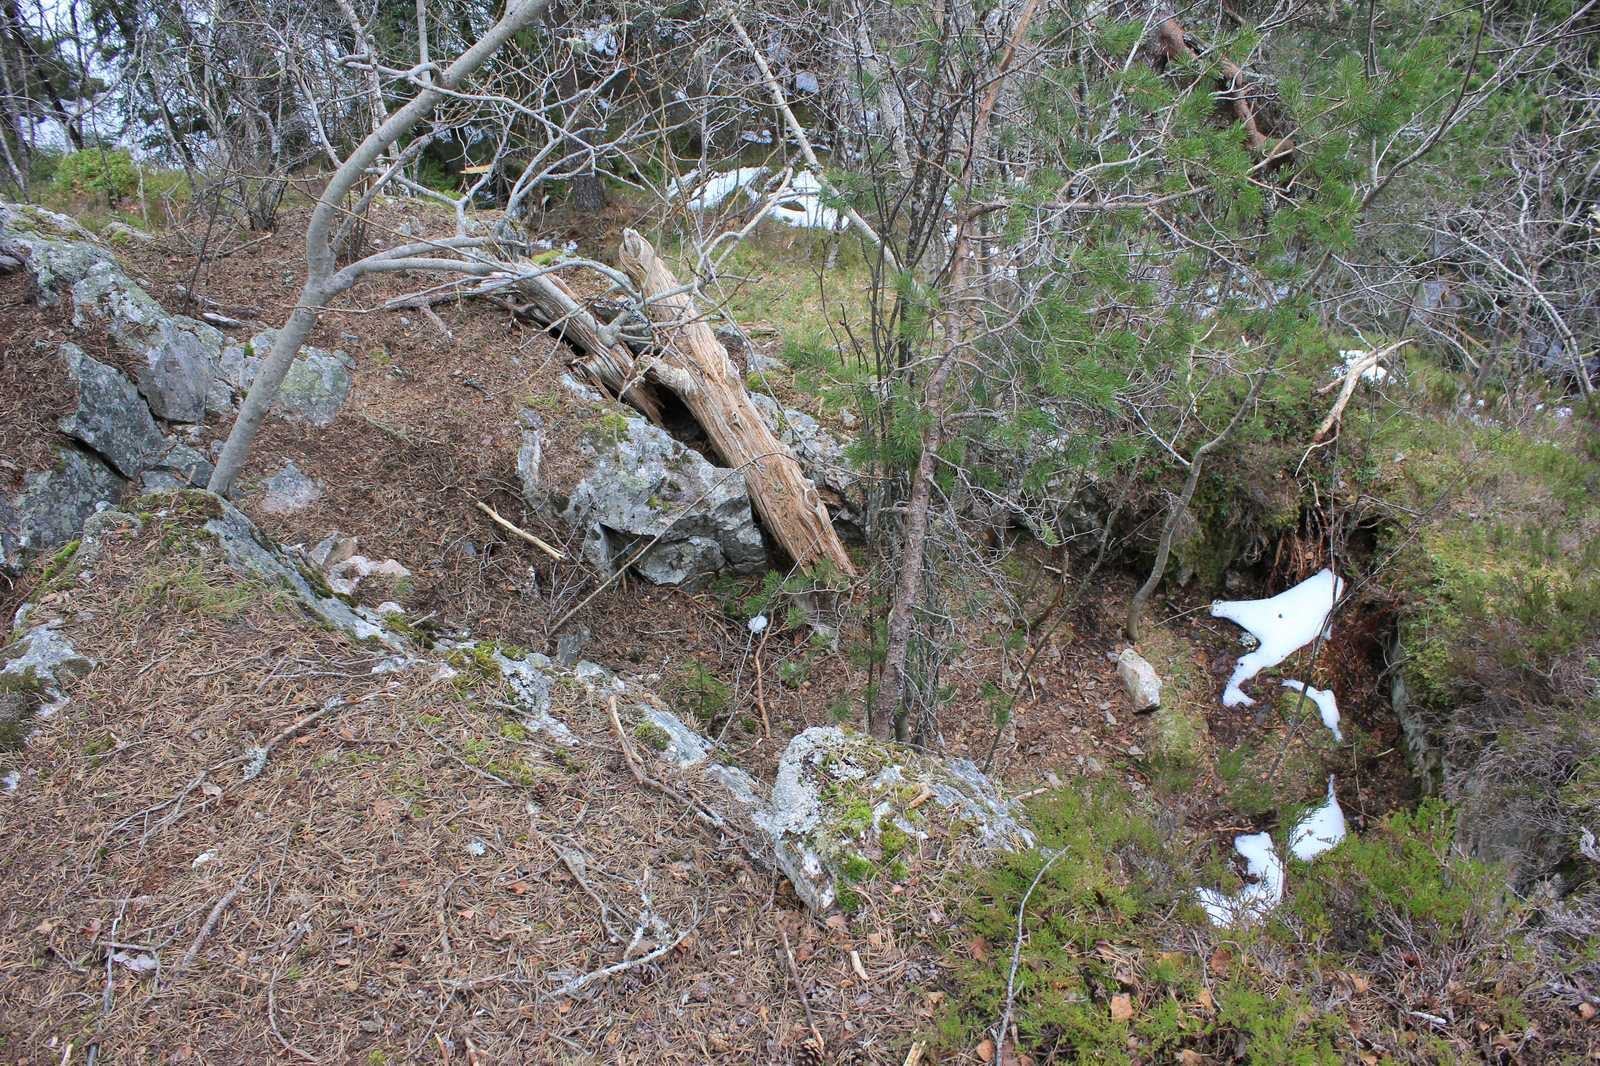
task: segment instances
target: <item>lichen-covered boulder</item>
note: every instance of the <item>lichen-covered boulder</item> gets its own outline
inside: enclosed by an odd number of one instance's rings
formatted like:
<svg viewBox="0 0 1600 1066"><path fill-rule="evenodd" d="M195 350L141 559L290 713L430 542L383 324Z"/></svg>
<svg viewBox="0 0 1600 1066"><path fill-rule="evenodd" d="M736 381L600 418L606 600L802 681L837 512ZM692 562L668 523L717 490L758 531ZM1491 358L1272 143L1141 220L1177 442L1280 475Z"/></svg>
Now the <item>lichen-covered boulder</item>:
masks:
<svg viewBox="0 0 1600 1066"><path fill-rule="evenodd" d="M884 874L891 876L902 857L925 848L1024 848L1032 845L1032 833L1020 822L1020 813L969 760L936 756L833 727L813 727L793 738L782 756L769 804L756 820L771 838L778 865L790 879L801 899L814 911L826 911L855 886Z"/></svg>
<svg viewBox="0 0 1600 1066"><path fill-rule="evenodd" d="M86 275L96 264L113 261L110 251L97 243L92 235L71 218L30 205L0 203L0 253L24 262L33 282L33 298L43 306L55 306L64 290Z"/></svg>
<svg viewBox="0 0 1600 1066"><path fill-rule="evenodd" d="M60 621L52 619L23 629L19 635L0 648L0 767L5 770L0 785L8 793L18 786L18 774L4 765L4 753L21 749L36 717L49 714L65 703L64 688L93 668L93 661L80 654L62 630Z"/></svg>
<svg viewBox="0 0 1600 1066"><path fill-rule="evenodd" d="M137 386L156 416L174 422L197 422L205 416L205 402L224 335L211 326L187 317L169 314L111 259L95 263L71 288L75 304L73 322L82 329L93 318L101 321L118 344L139 357L142 363L137 376Z"/></svg>
<svg viewBox="0 0 1600 1066"><path fill-rule="evenodd" d="M145 492L164 492L195 488L203 488L208 484L214 466L205 455L195 448L180 442L165 442L163 451L146 465L141 477L141 483Z"/></svg>
<svg viewBox="0 0 1600 1066"><path fill-rule="evenodd" d="M76 537L85 520L103 505L117 502L127 483L117 472L95 455L74 447L59 449L56 463L50 469L28 474L22 490L8 506L13 515L6 524L15 530L12 565L19 563L23 552L34 552L62 544Z"/></svg>
<svg viewBox="0 0 1600 1066"><path fill-rule="evenodd" d="M332 423L350 393L352 360L343 352L304 346L292 361L271 407L272 414L324 428ZM250 387L259 367L274 345L278 331L267 330L257 334L245 345L229 345L221 350L216 363L216 376L205 402L213 413L230 414Z"/></svg>
<svg viewBox="0 0 1600 1066"><path fill-rule="evenodd" d="M578 447L585 464L581 479L564 500L523 477L530 507L553 509L564 504L558 516L582 532L583 557L605 572L613 572L653 538L661 537L634 566L634 571L655 584L678 585L719 571L756 572L766 565L766 551L753 515L743 475L717 467L646 420L612 411L601 416L582 436ZM530 473L530 464L518 464Z"/></svg>
<svg viewBox="0 0 1600 1066"><path fill-rule="evenodd" d="M61 345L61 356L77 392L77 407L58 423L61 431L87 445L125 477L133 478L164 448L165 440L136 388L121 372L90 357L74 344Z"/></svg>

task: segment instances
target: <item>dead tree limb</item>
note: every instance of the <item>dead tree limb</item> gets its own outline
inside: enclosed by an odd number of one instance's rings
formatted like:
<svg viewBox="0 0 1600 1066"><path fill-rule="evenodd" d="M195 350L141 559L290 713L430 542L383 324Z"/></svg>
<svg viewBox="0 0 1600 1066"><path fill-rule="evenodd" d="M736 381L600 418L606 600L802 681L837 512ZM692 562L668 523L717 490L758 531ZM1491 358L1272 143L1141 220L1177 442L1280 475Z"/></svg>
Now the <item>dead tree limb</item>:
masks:
<svg viewBox="0 0 1600 1066"><path fill-rule="evenodd" d="M658 326L659 352L648 370L653 379L681 398L727 466L742 467L753 506L769 532L801 570L811 570L825 560L844 576L856 572L814 485L805 477L791 450L777 439L760 416L721 343L697 311L692 300L644 237L632 230L625 230L620 255L621 264L633 279Z"/></svg>
<svg viewBox="0 0 1600 1066"><path fill-rule="evenodd" d="M607 340L599 323L567 284L554 274L541 274L518 284L516 292L527 300L517 310L529 314L581 355L572 365L593 383L637 409L656 425L662 425L661 399L655 384L645 380L636 363L632 352L621 342Z"/></svg>
<svg viewBox="0 0 1600 1066"><path fill-rule="evenodd" d="M1293 156L1295 146L1291 136L1275 138L1264 131L1243 69L1225 57L1218 56L1217 61L1220 72L1219 83L1219 96L1245 131L1248 148L1263 156L1266 166L1274 168L1288 162ZM1181 23L1174 17L1161 23L1155 32L1162 57L1167 62L1191 62L1199 60L1196 52L1189 44Z"/></svg>

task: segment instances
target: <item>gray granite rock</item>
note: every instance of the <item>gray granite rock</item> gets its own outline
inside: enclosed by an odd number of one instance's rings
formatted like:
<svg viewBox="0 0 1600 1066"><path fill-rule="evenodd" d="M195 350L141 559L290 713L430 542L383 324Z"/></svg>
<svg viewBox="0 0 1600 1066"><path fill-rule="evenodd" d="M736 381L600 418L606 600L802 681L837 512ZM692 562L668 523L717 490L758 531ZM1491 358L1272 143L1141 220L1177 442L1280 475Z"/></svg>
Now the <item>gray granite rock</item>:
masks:
<svg viewBox="0 0 1600 1066"><path fill-rule="evenodd" d="M208 483L214 466L203 453L188 445L174 442L168 444L165 450L148 465L141 476L142 489L147 492L167 492L193 488L204 488Z"/></svg>
<svg viewBox="0 0 1600 1066"><path fill-rule="evenodd" d="M157 417L176 422L198 422L205 416L205 403L224 336L212 326L186 317L169 314L113 261L97 263L71 287L75 303L73 321L82 328L93 319L101 320L117 343L140 358L142 363L136 385Z"/></svg>
<svg viewBox="0 0 1600 1066"><path fill-rule="evenodd" d="M290 460L276 473L269 477L264 484L265 493L261 503L262 509L271 514L284 514L293 513L307 508L323 495L323 489L320 483L303 472Z"/></svg>
<svg viewBox="0 0 1600 1066"><path fill-rule="evenodd" d="M278 416L320 427L330 425L350 393L352 360L344 353L307 346L301 349L287 371L271 409ZM231 413L253 382L258 369L275 342L277 331L269 330L257 334L245 345L229 345L221 350L216 366L216 376L206 399L206 406L215 413Z"/></svg>
<svg viewBox="0 0 1600 1066"><path fill-rule="evenodd" d="M682 584L719 571L754 572L766 566L766 551L752 512L743 476L717 467L646 420L610 410L587 429L578 444L585 471L558 516L583 532L583 557L610 574L659 534L660 538L634 567L636 573L659 585ZM536 509L550 509L555 503L536 484L528 503Z"/></svg>
<svg viewBox="0 0 1600 1066"><path fill-rule="evenodd" d="M789 877L801 899L814 911L826 911L836 903L840 886L849 883L851 866L884 856L884 830L892 826L900 839L938 847L1025 848L1033 843L1032 833L1020 822L1020 813L970 761L933 755L832 727L812 727L793 738L783 754L767 808L755 820L771 839L779 868Z"/></svg>
<svg viewBox="0 0 1600 1066"><path fill-rule="evenodd" d="M78 392L75 410L57 423L61 431L89 446L125 477L133 478L163 449L165 442L147 406L132 383L119 371L88 356L74 344L62 344L61 356Z"/></svg>
<svg viewBox="0 0 1600 1066"><path fill-rule="evenodd" d="M62 544L76 537L87 518L103 505L115 503L121 496L127 482L98 457L75 448L61 448L53 468L27 475L22 492L10 504L15 516L16 542L19 552L35 552Z"/></svg>
<svg viewBox="0 0 1600 1066"><path fill-rule="evenodd" d="M111 261L111 252L97 243L92 235L71 218L30 205L0 203L0 253L25 264L33 282L33 297L43 306L55 306L63 292L88 273L96 264Z"/></svg>

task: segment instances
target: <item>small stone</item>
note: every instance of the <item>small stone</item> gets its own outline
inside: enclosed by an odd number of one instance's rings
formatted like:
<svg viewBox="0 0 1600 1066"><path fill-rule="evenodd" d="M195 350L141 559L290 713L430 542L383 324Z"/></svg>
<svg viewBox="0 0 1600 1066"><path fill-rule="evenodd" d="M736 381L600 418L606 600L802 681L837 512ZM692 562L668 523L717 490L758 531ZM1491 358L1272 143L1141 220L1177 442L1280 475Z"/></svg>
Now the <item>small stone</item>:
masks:
<svg viewBox="0 0 1600 1066"><path fill-rule="evenodd" d="M1126 754L1136 758L1143 757L1145 753L1138 745L1129 745L1125 750Z"/></svg>
<svg viewBox="0 0 1600 1066"><path fill-rule="evenodd" d="M1150 663L1130 647L1124 650L1118 658L1118 674L1136 713L1142 713L1154 710L1161 702L1162 681Z"/></svg>
<svg viewBox="0 0 1600 1066"><path fill-rule="evenodd" d="M285 514L297 512L308 507L324 494L319 483L305 474L291 461L285 464L279 472L268 479L265 484L266 494L261 503L262 510L272 514Z"/></svg>

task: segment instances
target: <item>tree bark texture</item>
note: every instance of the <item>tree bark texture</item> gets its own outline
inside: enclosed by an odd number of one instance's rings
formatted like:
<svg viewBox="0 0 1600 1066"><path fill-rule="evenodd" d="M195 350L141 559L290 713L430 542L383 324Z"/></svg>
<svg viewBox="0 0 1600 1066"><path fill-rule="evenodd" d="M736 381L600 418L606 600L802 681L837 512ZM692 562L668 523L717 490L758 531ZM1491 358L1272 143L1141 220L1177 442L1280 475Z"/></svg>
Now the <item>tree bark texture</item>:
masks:
<svg viewBox="0 0 1600 1066"><path fill-rule="evenodd" d="M659 326L660 345L648 369L653 379L676 394L706 433L725 464L743 470L752 503L764 526L800 569L810 571L825 559L842 575L856 572L814 485L803 474L791 450L773 435L752 403L740 377L709 325L699 315L693 302L647 240L635 231L625 230L619 260L648 302L650 316Z"/></svg>

